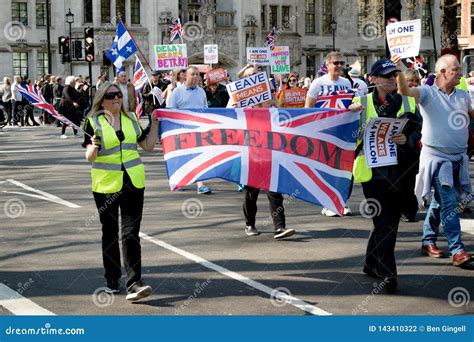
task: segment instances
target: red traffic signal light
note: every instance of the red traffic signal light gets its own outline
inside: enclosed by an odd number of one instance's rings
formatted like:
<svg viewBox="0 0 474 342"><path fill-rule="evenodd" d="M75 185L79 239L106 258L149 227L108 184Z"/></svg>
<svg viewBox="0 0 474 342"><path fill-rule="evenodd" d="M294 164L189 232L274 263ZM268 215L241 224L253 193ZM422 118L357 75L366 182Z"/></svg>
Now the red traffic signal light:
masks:
<svg viewBox="0 0 474 342"><path fill-rule="evenodd" d="M85 56L86 60L90 62L94 61L95 57L94 46L94 29L89 27L88 27L84 29L85 37Z"/></svg>

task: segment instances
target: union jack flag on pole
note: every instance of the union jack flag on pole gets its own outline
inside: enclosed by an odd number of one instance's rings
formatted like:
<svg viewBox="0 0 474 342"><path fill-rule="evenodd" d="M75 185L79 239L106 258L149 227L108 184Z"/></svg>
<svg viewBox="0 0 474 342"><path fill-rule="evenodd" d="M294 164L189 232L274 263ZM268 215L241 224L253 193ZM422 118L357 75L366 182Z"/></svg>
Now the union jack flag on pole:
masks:
<svg viewBox="0 0 474 342"><path fill-rule="evenodd" d="M170 26L169 27L170 38L170 42L172 42L175 40L177 36L181 39L182 39L183 33L183 28L182 26L179 18L176 18L172 25Z"/></svg>
<svg viewBox="0 0 474 342"><path fill-rule="evenodd" d="M63 123L78 130L81 130L81 128L62 115L57 113L54 107L45 100L40 90L35 86L31 84L26 84L18 85L17 83L16 87L18 91L20 91L21 95L28 100L30 104L43 110L44 110ZM84 133L88 135L85 131Z"/></svg>
<svg viewBox="0 0 474 342"><path fill-rule="evenodd" d="M342 215L349 194L356 138L353 132L357 132L360 113L348 111L322 110L313 108L284 110L280 108L258 109L239 108L235 109L212 108L203 110L156 110L156 114L160 119L162 130L162 145L171 191L199 181L214 178L220 178L233 182L293 196L305 201L330 209Z"/></svg>
<svg viewBox="0 0 474 342"><path fill-rule="evenodd" d="M351 89L346 90L342 90L325 93L320 93L316 100L315 107L318 108L347 109L351 105L353 97L355 96L355 91Z"/></svg>
<svg viewBox="0 0 474 342"><path fill-rule="evenodd" d="M141 91L144 86L149 80L148 76L142 64L137 55L136 56L136 61L134 69L133 82L132 82L135 88L135 92L137 93Z"/></svg>
<svg viewBox="0 0 474 342"><path fill-rule="evenodd" d="M274 49L275 45L275 38L276 40L275 33L275 28L274 26L272 30L267 36L264 45L272 50Z"/></svg>

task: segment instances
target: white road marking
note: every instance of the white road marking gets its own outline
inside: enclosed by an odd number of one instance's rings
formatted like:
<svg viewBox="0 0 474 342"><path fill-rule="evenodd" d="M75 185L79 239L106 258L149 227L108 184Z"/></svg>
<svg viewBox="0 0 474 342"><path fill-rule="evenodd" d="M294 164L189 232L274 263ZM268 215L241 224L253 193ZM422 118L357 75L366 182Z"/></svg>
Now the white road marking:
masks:
<svg viewBox="0 0 474 342"><path fill-rule="evenodd" d="M474 235L474 219L460 219L461 227L462 232Z"/></svg>
<svg viewBox="0 0 474 342"><path fill-rule="evenodd" d="M280 291L267 286L220 266L179 248L173 246L163 241L151 237L141 232L140 235L143 239L148 241L195 262L205 267L220 273L225 276L243 283L265 293L278 300L283 302L283 301L313 315L332 315L332 314L309 304L297 298Z"/></svg>
<svg viewBox="0 0 474 342"><path fill-rule="evenodd" d="M62 199L56 196L40 190L31 187L18 181L11 179L7 179L7 181L13 184L32 192L37 194L30 194L22 192L8 191L2 191L6 193L18 194L41 199L48 201L66 206L70 208L80 208L80 206Z"/></svg>
<svg viewBox="0 0 474 342"><path fill-rule="evenodd" d="M28 299L24 297L19 293L11 289L7 286L0 282L0 305L4 307L9 311L15 315L27 315L36 316L40 315L47 316L55 315L54 313L40 306Z"/></svg>

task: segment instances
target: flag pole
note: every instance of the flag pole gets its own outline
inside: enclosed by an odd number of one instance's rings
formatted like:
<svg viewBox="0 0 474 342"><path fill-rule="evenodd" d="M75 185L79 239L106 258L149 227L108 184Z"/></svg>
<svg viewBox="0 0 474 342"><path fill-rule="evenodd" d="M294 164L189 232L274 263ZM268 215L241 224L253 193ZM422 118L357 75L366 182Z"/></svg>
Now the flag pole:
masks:
<svg viewBox="0 0 474 342"><path fill-rule="evenodd" d="M150 70L153 70L150 65L149 61L148 60L141 50L139 46L136 42L132 35L125 24L125 23L122 22L122 23L129 34L132 40L135 44L142 57L143 57L145 61L147 66L148 66Z"/></svg>

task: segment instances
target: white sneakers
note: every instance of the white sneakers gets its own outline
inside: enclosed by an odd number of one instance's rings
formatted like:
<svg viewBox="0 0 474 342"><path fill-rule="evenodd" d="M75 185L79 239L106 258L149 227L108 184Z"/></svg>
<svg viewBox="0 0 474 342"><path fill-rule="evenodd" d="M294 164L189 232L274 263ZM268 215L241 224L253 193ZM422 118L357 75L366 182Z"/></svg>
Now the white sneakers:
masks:
<svg viewBox="0 0 474 342"><path fill-rule="evenodd" d="M335 217L339 216L338 214L326 208L323 208L321 212L321 214L326 216L329 217ZM344 213L343 211L344 216L350 216L352 215L352 211L351 210L347 205L344 209Z"/></svg>
<svg viewBox="0 0 474 342"><path fill-rule="evenodd" d="M64 134L59 137L62 139L67 139L68 137L68 136Z"/></svg>

